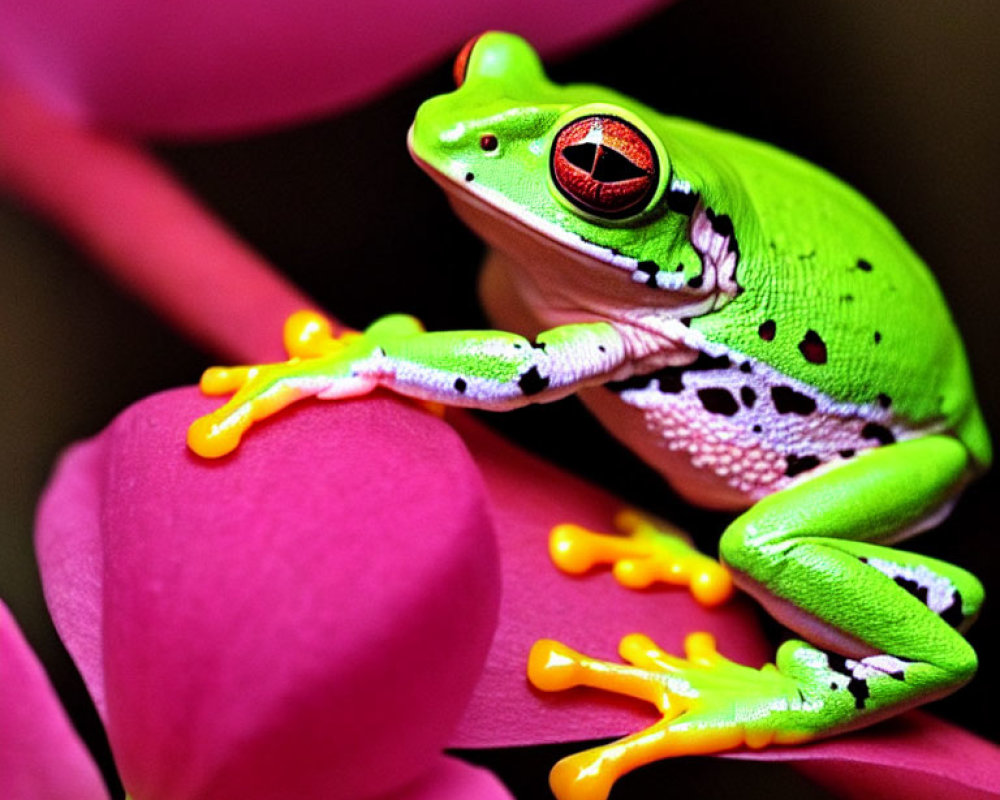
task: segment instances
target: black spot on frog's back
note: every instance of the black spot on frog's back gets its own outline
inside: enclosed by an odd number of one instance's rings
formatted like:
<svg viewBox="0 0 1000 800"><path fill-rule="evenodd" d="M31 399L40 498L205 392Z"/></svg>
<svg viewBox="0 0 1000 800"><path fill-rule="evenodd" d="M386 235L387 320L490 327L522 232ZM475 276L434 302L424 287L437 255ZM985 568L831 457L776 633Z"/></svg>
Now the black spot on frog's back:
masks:
<svg viewBox="0 0 1000 800"><path fill-rule="evenodd" d="M811 363L821 365L827 363L827 350L825 342L815 330L809 329L797 347L805 359Z"/></svg>

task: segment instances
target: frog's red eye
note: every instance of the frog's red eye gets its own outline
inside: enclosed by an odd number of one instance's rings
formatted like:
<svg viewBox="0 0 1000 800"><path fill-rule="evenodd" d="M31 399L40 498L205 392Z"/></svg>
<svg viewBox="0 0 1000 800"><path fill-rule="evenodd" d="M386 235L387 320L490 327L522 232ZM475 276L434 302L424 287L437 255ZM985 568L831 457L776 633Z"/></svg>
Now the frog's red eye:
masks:
<svg viewBox="0 0 1000 800"><path fill-rule="evenodd" d="M468 40L459 52L453 66L453 76L456 88L461 87L464 82L466 76L469 60L474 47L478 40L482 37L482 33Z"/></svg>
<svg viewBox="0 0 1000 800"><path fill-rule="evenodd" d="M559 131L553 143L550 159L551 174L556 187L572 203L585 211L604 218L620 218L641 212L656 189L659 169L656 153L648 138L634 125L616 117L597 115L582 118L568 124Z"/></svg>

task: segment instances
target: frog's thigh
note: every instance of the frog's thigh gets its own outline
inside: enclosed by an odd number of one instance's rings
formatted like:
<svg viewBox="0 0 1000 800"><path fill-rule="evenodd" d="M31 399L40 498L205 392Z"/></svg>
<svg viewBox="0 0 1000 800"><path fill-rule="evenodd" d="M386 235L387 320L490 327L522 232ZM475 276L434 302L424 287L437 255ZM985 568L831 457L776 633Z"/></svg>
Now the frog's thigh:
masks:
<svg viewBox="0 0 1000 800"><path fill-rule="evenodd" d="M975 654L952 626L972 617L982 599L982 588L972 575L936 560L874 544L917 525L947 504L961 485L969 460L962 444L942 435L888 445L759 502L730 526L720 542L721 558L734 570L736 583L757 597L777 619L819 645L856 657L882 653L939 667L942 686L967 680L975 669ZM926 592L912 585L923 582Z"/></svg>

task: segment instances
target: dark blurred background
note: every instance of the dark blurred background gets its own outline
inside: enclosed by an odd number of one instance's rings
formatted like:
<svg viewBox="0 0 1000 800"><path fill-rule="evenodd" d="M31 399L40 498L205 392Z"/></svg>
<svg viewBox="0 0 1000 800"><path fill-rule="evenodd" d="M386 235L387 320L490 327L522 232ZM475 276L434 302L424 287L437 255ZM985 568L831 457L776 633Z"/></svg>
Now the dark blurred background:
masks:
<svg viewBox="0 0 1000 800"><path fill-rule="evenodd" d="M953 3L841 0L683 0L605 43L550 64L554 79L609 84L671 114L692 117L777 144L831 169L866 194L891 217L936 273L966 341L987 421L1000 432L1000 374L992 362L998 343L996 312L1000 297L995 238L1000 220L1000 102L1000 5L988 0ZM346 115L237 141L155 146L163 160L243 237L342 320L359 327L385 312L415 313L432 329L482 325L475 298L476 267L482 247L453 217L435 186L408 161L403 138L418 102L450 87L449 63ZM52 229L9 201L0 201L0 323L4 342L0 360L5 380L0 417L0 591L42 658L74 719L106 766L106 746L82 686L50 625L38 583L31 545L33 508L57 452L72 440L95 433L126 405L156 390L193 382L213 359L187 343L136 302L116 289ZM589 439L586 475L686 526L710 550L726 519L685 507L647 470L618 449L572 400L488 419L557 461ZM622 784L612 797L633 797L657 782L706 797L818 796L782 767L686 760L683 765L657 766ZM912 546L972 568L995 594L997 569L993 499L1000 496L1000 479L996 470L971 488L947 523ZM970 686L931 709L995 741L1000 737L989 676L997 670L997 613L990 603L970 637L982 656L980 677ZM560 750L543 748L477 756L502 772L522 797L543 796L544 774Z"/></svg>

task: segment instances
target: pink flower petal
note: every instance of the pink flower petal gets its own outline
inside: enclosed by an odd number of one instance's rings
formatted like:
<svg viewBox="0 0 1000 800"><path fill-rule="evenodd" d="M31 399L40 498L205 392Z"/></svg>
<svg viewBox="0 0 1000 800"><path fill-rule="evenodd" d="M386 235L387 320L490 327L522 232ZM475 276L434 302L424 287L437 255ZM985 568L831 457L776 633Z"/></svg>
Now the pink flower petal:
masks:
<svg viewBox="0 0 1000 800"><path fill-rule="evenodd" d="M498 779L485 769L472 766L453 758L441 757L438 763L422 778L414 784L392 794L391 800L513 800L512 796Z"/></svg>
<svg viewBox="0 0 1000 800"><path fill-rule="evenodd" d="M797 748L777 748L752 754L740 754L741 758L791 761L807 775L828 787L840 797L870 800L891 800L902 797L912 800L972 800L1000 796L1000 748L960 728L921 711L914 711L864 730Z"/></svg>
<svg viewBox="0 0 1000 800"><path fill-rule="evenodd" d="M466 39L490 26L517 30L545 50L564 48L608 33L643 13L663 4L661 0L551 0L537 5L514 0L494 0L490 4L451 0L332 2L325 0L174 0L169 5L129 0L34 0L30 3L2 0L0 8L6 46L0 50L0 81L23 85L57 111L115 129L146 135L197 135L235 131L287 122L356 103L436 60L456 51Z"/></svg>
<svg viewBox="0 0 1000 800"><path fill-rule="evenodd" d="M103 549L100 527L106 439L100 438L71 447L60 460L38 511L36 522L36 549L46 602L58 633L74 660L102 718L106 718L102 643L103 615Z"/></svg>
<svg viewBox="0 0 1000 800"><path fill-rule="evenodd" d="M53 220L64 234L78 242L110 274L192 338L224 357L241 361L285 358L280 337L284 318L312 303L221 222L136 143L79 125L50 111L24 90L0 83L0 184Z"/></svg>
<svg viewBox="0 0 1000 800"><path fill-rule="evenodd" d="M373 796L410 783L437 760L479 674L495 622L498 589L495 546L479 475L459 440L447 426L415 407L382 397L351 403L304 405L257 429L233 458L207 463L185 450L187 423L219 404L192 389L151 397L128 410L97 440L70 453L43 503L39 544L47 591L62 596L54 580L93 585L95 560L83 558L77 577L68 558L57 573L58 530L46 527L63 514L100 521L102 611L95 617L91 593L69 593L58 615L82 617L62 626L72 652L81 652L80 634L89 623L101 627L107 729L117 763L131 796L177 798L304 798ZM73 480L90 481L101 502L94 514L94 496L64 488Z"/></svg>
<svg viewBox="0 0 1000 800"><path fill-rule="evenodd" d="M680 652L685 634L702 629L716 634L721 651L733 659L758 666L773 655L762 635L750 603L741 598L709 611L693 601L687 591L675 588L637 592L620 587L606 570L575 578L560 573L548 558L548 533L557 523L572 522L598 530L609 530L612 518L624 505L610 494L524 452L465 415L449 415L482 470L493 504L500 546L503 583L500 622L485 669L462 722L450 741L452 746L470 748L508 746L601 738L632 732L656 720L652 707L597 691L548 694L534 690L525 679L526 658L532 644L539 638L555 638L589 655L616 660L619 639L630 632L644 632L666 648Z"/></svg>
<svg viewBox="0 0 1000 800"><path fill-rule="evenodd" d="M773 658L773 649L764 639L746 598L707 612L681 590L631 592L617 586L605 571L578 580L558 574L547 560L545 544L549 527L566 520L602 528L621 504L606 493L524 453L464 415L450 416L482 469L495 507L504 585L499 627L482 677L460 727L452 737L452 746L475 748L595 739L635 732L657 719L649 707L592 690L548 695L534 691L523 678L525 654L533 641L542 636L560 639L585 653L615 660L617 640L624 632L641 631L678 653L684 634L694 630L710 630L718 637L720 649L734 660L754 665ZM976 798L1000 796L1000 748L923 712L913 712L862 731L796 748L770 748L760 752L729 754L739 758L788 761L847 798Z"/></svg>
<svg viewBox="0 0 1000 800"><path fill-rule="evenodd" d="M6 606L0 603L0 785L3 797L12 800L106 800L108 795L95 764L72 727L37 659L23 638Z"/></svg>

